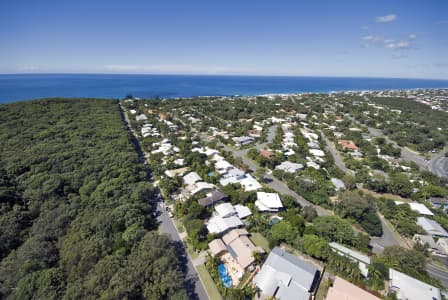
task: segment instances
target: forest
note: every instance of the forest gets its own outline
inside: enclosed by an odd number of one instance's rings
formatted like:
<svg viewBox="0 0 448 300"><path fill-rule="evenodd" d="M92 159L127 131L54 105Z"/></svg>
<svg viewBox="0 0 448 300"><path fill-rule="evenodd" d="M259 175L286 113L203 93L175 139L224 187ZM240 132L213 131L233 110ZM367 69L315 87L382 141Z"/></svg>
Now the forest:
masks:
<svg viewBox="0 0 448 300"><path fill-rule="evenodd" d="M151 218L151 212L154 208L151 204L155 191L147 179L150 174L140 162L116 101L92 99L44 99L42 100L0 105L0 299L189 299L185 281L185 270L175 246L166 236L157 234L155 219Z"/></svg>

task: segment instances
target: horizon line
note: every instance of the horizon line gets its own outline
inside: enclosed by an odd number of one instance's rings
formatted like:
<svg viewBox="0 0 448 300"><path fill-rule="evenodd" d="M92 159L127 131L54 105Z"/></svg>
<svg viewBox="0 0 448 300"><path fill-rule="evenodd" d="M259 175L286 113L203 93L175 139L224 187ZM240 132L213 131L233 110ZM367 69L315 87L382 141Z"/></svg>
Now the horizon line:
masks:
<svg viewBox="0 0 448 300"><path fill-rule="evenodd" d="M392 77L382 76L363 76L349 75L345 76L335 75L316 75L272 74L242 74L234 73L236 74L228 73L230 74L202 73L119 73L85 72L16 72L10 73L0 73L0 76L9 75L125 75L140 76L144 75L157 76L208 76L239 77L292 77L329 78L350 78L381 79L385 79L420 80L443 81L448 81L448 78L434 78L412 77L390 76Z"/></svg>

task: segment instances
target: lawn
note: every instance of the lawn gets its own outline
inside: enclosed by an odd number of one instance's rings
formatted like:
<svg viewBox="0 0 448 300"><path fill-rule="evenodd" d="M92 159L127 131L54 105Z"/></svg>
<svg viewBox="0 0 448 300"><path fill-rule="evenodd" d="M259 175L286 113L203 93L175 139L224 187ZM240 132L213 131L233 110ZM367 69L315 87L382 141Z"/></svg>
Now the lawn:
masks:
<svg viewBox="0 0 448 300"><path fill-rule="evenodd" d="M259 246L264 249L267 253L270 252L269 242L267 240L263 235L257 232L254 232L252 233L250 238L255 245L258 246Z"/></svg>
<svg viewBox="0 0 448 300"><path fill-rule="evenodd" d="M221 300L222 298L212 278L204 265L197 265L196 268L198 272L200 278L205 288L208 295L211 300Z"/></svg>
<svg viewBox="0 0 448 300"><path fill-rule="evenodd" d="M323 300L326 295L328 290L330 286L330 282L329 282L328 278L323 278L321 283L318 289L316 296L316 300Z"/></svg>

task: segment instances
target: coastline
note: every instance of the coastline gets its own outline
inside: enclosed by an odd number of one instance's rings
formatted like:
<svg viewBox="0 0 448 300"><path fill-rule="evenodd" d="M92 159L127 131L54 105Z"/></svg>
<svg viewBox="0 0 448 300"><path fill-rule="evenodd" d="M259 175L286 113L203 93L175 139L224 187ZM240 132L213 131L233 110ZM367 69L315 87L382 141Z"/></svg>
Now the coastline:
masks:
<svg viewBox="0 0 448 300"><path fill-rule="evenodd" d="M325 77L303 76L252 76L220 75L171 75L107 74L0 74L0 103L10 103L45 98L91 98L120 99L129 94L141 98L179 99L201 97L231 97L242 96L247 97L310 94L354 93L367 92L442 89L448 89L448 80L432 79L353 77Z"/></svg>

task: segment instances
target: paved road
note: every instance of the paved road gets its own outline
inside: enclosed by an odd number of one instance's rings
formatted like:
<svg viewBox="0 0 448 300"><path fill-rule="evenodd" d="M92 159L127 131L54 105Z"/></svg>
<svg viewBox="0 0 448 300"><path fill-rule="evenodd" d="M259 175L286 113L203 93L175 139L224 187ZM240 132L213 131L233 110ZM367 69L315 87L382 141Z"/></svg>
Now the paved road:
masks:
<svg viewBox="0 0 448 300"><path fill-rule="evenodd" d="M157 212L158 210L159 215L157 219L159 222L159 231L162 233L168 234L173 241L178 243L178 245L182 245L185 254L182 255L187 256L187 273L186 280L190 282L194 285L196 294L199 300L204 300L208 299L207 294L200 280L191 258L186 251L182 241L176 228L172 220L169 216L165 209L162 206L159 202Z"/></svg>
<svg viewBox="0 0 448 300"><path fill-rule="evenodd" d="M448 158L444 157L444 155L448 150L446 149L442 151L429 160L417 153L405 147L401 147L397 145L394 141L390 140L387 136L385 136L381 130L374 128L368 127L368 130L373 137L383 136L387 142L392 143L396 147L401 149L401 156L403 160L410 161L416 163L420 168L425 169L439 176L446 177L448 178ZM359 124L354 118L350 117L350 121L351 120ZM370 100L366 97L363 97L368 101Z"/></svg>
<svg viewBox="0 0 448 300"><path fill-rule="evenodd" d="M326 149L330 152L333 157L335 163L338 168L342 170L345 174L349 173L353 174L354 172L346 167L340 156L338 151L335 148L332 142L329 140L327 138L323 133L324 132L320 132L326 144Z"/></svg>
<svg viewBox="0 0 448 300"><path fill-rule="evenodd" d="M267 138L267 142L259 144L256 147L258 151L263 150L268 143L272 143L273 140L275 136L276 130L278 126L279 125L273 125L269 127L268 132Z"/></svg>
<svg viewBox="0 0 448 300"><path fill-rule="evenodd" d="M445 154L448 150L444 150L438 154L429 161L427 165L429 171L436 174L436 175L446 177L448 178L448 157L445 157Z"/></svg>
<svg viewBox="0 0 448 300"><path fill-rule="evenodd" d="M372 251L375 253L382 253L384 250L384 248L392 246L400 245L400 243L395 237L391 230L387 225L384 220L384 217L380 216L379 215L381 223L383 232L383 235L380 237L372 237L371 240L370 244L372 247Z"/></svg>
<svg viewBox="0 0 448 300"><path fill-rule="evenodd" d="M426 269L429 275L434 278L439 280L444 286L448 288L448 272L445 270L443 270L439 267L429 264L427 264Z"/></svg>
<svg viewBox="0 0 448 300"><path fill-rule="evenodd" d="M158 218L157 219L159 223L159 230L160 232L168 234L178 248L176 249L178 253L180 260L185 259L186 268L186 280L187 290L190 285L194 287L194 291L196 295L190 295L191 299L207 300L208 298L207 294L200 280L197 272L194 266L193 266L191 257L188 254L176 228L168 214L165 209L162 208L160 201L157 205ZM132 135L133 139L138 145L139 150L138 151L141 159L146 162L146 160L139 144L137 137L136 132L131 128L127 112L123 107L119 104L120 109L123 114L125 124L130 131ZM158 199L161 199L160 195Z"/></svg>
<svg viewBox="0 0 448 300"><path fill-rule="evenodd" d="M296 200L302 207L307 206L311 206L315 208L319 216L332 214L332 212L321 207L313 204L287 187L287 185L273 176L268 174L263 177L267 179L265 184L279 193L282 194L293 196ZM236 150L236 151L230 148L226 145L222 144L226 150L232 152L235 157L240 157L243 161L251 170L255 171L259 167L254 161L250 159L246 156L248 149Z"/></svg>

